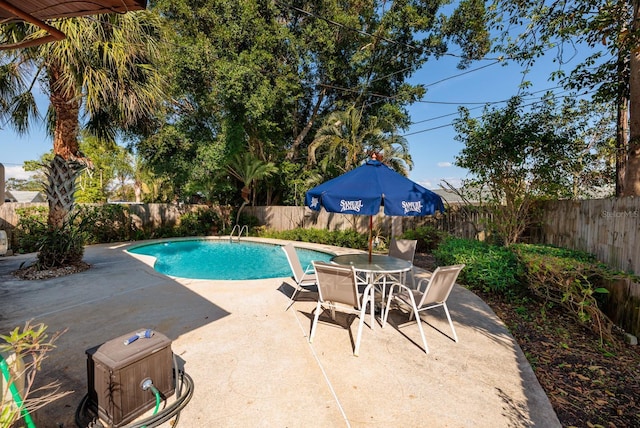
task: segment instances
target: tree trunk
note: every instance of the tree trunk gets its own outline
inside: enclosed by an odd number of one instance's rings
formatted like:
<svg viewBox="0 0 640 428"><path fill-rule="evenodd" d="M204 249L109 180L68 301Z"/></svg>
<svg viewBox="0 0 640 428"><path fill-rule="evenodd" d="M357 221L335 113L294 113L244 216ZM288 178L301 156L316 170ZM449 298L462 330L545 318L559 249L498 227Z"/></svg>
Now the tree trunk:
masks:
<svg viewBox="0 0 640 428"><path fill-rule="evenodd" d="M78 119L79 118L80 106L79 100L74 91L64 87L61 83L62 72L53 63L49 70L49 86L51 91L50 100L55 113L55 118L54 139L53 143L54 149L54 154L60 156L65 160L74 160L80 157L79 150L79 144L77 139L79 126Z"/></svg>
<svg viewBox="0 0 640 428"><path fill-rule="evenodd" d="M46 174L48 182L45 188L49 208L48 219L48 225L55 229L62 229L74 204L74 198L76 177L85 167L74 160L68 161L64 160L60 155L56 155L49 165L46 165Z"/></svg>
<svg viewBox="0 0 640 428"><path fill-rule="evenodd" d="M250 201L251 189L249 185L247 183L241 190L241 196L245 203L249 203Z"/></svg>
<svg viewBox="0 0 640 428"><path fill-rule="evenodd" d="M627 166L625 172L625 181L622 196L640 196L640 46L636 45L632 47L630 54L630 66L629 89L630 93L629 112L629 144ZM633 17L631 29L631 34L635 34L638 32L640 23L640 0L633 0Z"/></svg>
<svg viewBox="0 0 640 428"><path fill-rule="evenodd" d="M241 213L244 208L248 203L248 201L246 200L244 200L240 207L239 207L236 218L236 225L239 225L240 217ZM240 229L240 233L242 232Z"/></svg>
<svg viewBox="0 0 640 428"><path fill-rule="evenodd" d="M49 208L48 225L56 229L61 229L74 205L75 179L85 166L91 165L87 159L83 158L79 151L79 144L77 139L79 125L78 120L80 109L80 102L74 91L67 88L61 83L62 72L55 63L50 65L49 74L50 101L55 113L54 140L53 144L55 157L48 169L48 183L46 191Z"/></svg>
<svg viewBox="0 0 640 428"><path fill-rule="evenodd" d="M628 149L629 143L628 139L629 123L629 100L627 96L627 88L628 76L625 76L625 60L623 51L620 49L618 57L618 70L617 74L618 80L617 113L616 142L616 150L615 154L616 170L615 192L616 196L624 195L626 171L628 158Z"/></svg>
<svg viewBox="0 0 640 428"><path fill-rule="evenodd" d="M135 201L137 203L141 203L142 201L142 183L140 180L136 179L134 183L134 187Z"/></svg>
<svg viewBox="0 0 640 428"><path fill-rule="evenodd" d="M297 156L299 147L302 142L312 127L315 121L318 112L324 98L326 92L326 88L323 88L318 97L318 99L313 109L311 116L302 131L296 137L291 147L286 154L286 160L294 160Z"/></svg>
<svg viewBox="0 0 640 428"><path fill-rule="evenodd" d="M628 148L629 144L628 139L628 101L626 98L618 103L617 111L617 123L616 146L616 153L615 157L616 165L616 187L615 192L616 196L622 196L625 192L625 187L626 171L628 160Z"/></svg>

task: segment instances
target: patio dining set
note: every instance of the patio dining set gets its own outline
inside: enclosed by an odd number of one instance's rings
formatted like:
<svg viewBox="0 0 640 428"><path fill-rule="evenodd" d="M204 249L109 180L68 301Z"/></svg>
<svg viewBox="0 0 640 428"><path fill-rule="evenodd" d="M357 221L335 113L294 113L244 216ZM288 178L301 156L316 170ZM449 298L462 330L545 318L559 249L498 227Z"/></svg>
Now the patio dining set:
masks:
<svg viewBox="0 0 640 428"><path fill-rule="evenodd" d="M335 315L336 311L359 316L359 322L353 355L358 355L363 327L368 310L371 318L370 329L374 328L376 312L380 315L382 329L386 325L390 311L395 309L408 312L410 322L415 316L426 354L429 350L422 324L421 314L427 310L442 307L452 331L452 340L458 341L447 304L447 300L464 265L442 266L438 267L432 272L419 271L414 268L413 262L417 240L393 239L390 244L388 255L356 253L334 256L330 262L313 261L305 270L301 265L294 246L290 243L282 247L287 257L296 286L287 305L287 311L295 302L296 295L303 291L317 291L317 301L308 342L313 341L320 315L326 310L330 312L332 321L336 319Z"/></svg>

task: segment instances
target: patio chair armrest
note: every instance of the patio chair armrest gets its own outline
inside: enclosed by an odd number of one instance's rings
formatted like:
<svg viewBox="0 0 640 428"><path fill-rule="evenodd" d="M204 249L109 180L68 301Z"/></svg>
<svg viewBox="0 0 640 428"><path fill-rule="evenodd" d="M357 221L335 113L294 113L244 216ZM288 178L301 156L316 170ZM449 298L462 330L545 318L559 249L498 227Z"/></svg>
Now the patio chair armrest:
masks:
<svg viewBox="0 0 640 428"><path fill-rule="evenodd" d="M430 282L431 278L432 277L415 277L413 281L418 280L415 284L415 289L422 292L425 292ZM423 290L422 286L423 287L425 288Z"/></svg>
<svg viewBox="0 0 640 428"><path fill-rule="evenodd" d="M398 281L394 281L388 284L390 286L389 291L389 296L392 296L394 293L394 289L396 286L399 290L404 288L408 293L411 293L411 287Z"/></svg>

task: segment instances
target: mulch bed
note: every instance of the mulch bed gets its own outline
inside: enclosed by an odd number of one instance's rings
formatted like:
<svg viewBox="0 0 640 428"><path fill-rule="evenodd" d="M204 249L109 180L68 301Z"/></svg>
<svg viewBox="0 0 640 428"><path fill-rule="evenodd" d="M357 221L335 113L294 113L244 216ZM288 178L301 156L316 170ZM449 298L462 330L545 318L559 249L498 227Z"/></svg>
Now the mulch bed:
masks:
<svg viewBox="0 0 640 428"><path fill-rule="evenodd" d="M72 265L49 269L39 270L36 265L27 266L17 270L13 274L20 279L29 280L37 280L54 278L68 275L84 271L89 269L90 265L84 262L79 262L79 263Z"/></svg>

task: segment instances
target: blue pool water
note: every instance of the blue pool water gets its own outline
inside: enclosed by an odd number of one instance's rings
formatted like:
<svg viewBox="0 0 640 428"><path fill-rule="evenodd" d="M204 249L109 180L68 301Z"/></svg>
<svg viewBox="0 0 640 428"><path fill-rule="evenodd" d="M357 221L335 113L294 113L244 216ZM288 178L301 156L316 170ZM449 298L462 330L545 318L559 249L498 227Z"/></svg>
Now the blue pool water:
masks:
<svg viewBox="0 0 640 428"><path fill-rule="evenodd" d="M238 241L231 242L227 241L199 240L192 240L170 241L134 247L128 251L135 254L154 256L156 260L154 267L156 271L164 274L183 278L202 279L239 280L290 277L292 273L285 254L279 245L275 245L252 242ZM328 261L333 255L305 249L295 248L304 270L313 260Z"/></svg>

